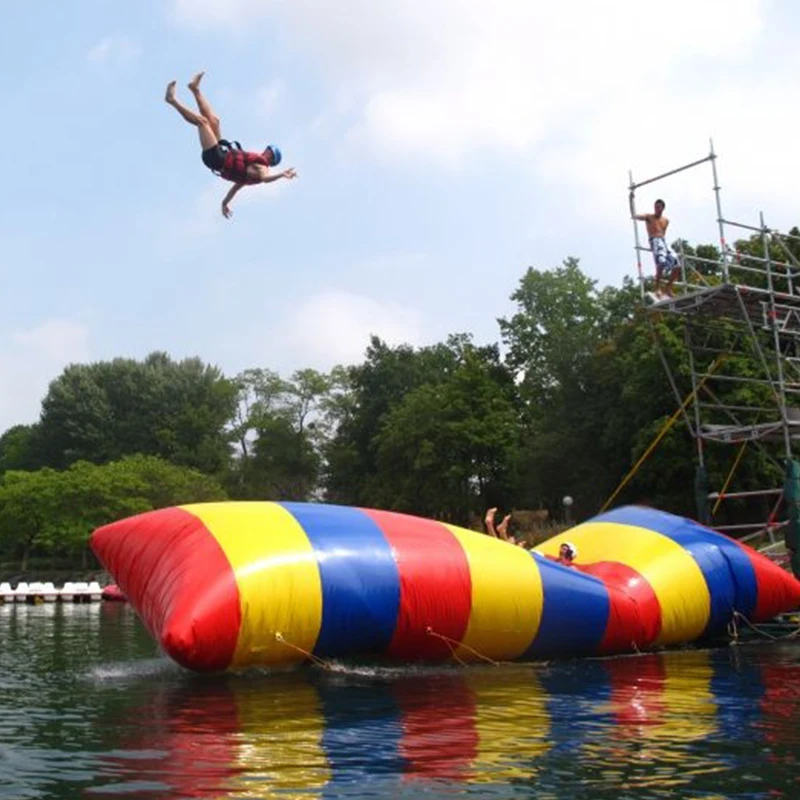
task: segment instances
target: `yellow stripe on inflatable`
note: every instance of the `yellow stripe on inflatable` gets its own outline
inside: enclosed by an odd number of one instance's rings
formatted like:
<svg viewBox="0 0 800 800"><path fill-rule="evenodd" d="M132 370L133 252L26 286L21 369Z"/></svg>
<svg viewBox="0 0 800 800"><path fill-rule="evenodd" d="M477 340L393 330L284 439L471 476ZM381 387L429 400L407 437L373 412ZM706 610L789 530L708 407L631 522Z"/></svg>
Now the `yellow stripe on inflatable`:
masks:
<svg viewBox="0 0 800 800"><path fill-rule="evenodd" d="M533 640L539 628L543 605L543 592L541 576L534 560L527 551L486 535L447 525L464 550L470 570L472 590L472 604L468 627L455 655L464 660L474 660L479 657L473 652L497 660L511 660L523 654Z"/></svg>
<svg viewBox="0 0 800 800"><path fill-rule="evenodd" d="M552 748L551 720L547 705L550 696L530 669L521 669L501 677L495 672L481 670L466 672L466 683L475 696L475 727L478 738L476 754L469 783L494 783L529 777L536 772L535 760L548 752Z"/></svg>
<svg viewBox="0 0 800 800"><path fill-rule="evenodd" d="M674 743L705 740L717 731L717 705L711 685L714 673L708 652L687 653L664 653L662 657L666 675L663 694L665 713L664 724L651 726L641 734L644 738L669 742L670 750Z"/></svg>
<svg viewBox="0 0 800 800"><path fill-rule="evenodd" d="M240 596L241 622L236 648L231 667L241 667L258 663L285 663L303 660L302 651L313 651L320 630L322 610L322 592L318 567L312 546L301 526L290 513L278 504L263 502L190 504L182 508L199 519L215 538L224 552L235 574Z"/></svg>
<svg viewBox="0 0 800 800"><path fill-rule="evenodd" d="M661 632L655 645L669 645L693 640L702 634L708 622L710 613L710 595L704 576L691 554L672 539L649 529L609 522L587 522L556 536L535 548L537 552L547 555L557 556L561 543L568 541L574 544L578 551L577 564L588 564L601 561L620 562L638 572L651 586L660 604L662 620Z"/></svg>
<svg viewBox="0 0 800 800"><path fill-rule="evenodd" d="M260 681L251 685L235 686L241 740L238 764L242 773L234 780L237 789L224 793L229 800L251 798L278 798L285 800L312 800L321 796L333 774L323 744L323 736L326 724L318 692L311 686L289 678L282 680L276 675L278 681L270 681L268 688Z"/></svg>

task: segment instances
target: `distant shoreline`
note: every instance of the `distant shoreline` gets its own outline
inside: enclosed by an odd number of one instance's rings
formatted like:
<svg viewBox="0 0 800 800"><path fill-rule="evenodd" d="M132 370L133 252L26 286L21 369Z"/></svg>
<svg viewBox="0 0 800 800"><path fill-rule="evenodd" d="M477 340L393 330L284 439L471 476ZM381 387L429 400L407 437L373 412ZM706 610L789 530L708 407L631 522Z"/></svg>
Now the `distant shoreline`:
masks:
<svg viewBox="0 0 800 800"><path fill-rule="evenodd" d="M0 582L8 582L15 587L19 582L51 582L58 588L68 581L77 582L88 582L97 581L102 588L115 582L109 574L102 570L90 570L77 568L73 570L63 569L45 569L15 570L17 571L7 570L0 571Z"/></svg>

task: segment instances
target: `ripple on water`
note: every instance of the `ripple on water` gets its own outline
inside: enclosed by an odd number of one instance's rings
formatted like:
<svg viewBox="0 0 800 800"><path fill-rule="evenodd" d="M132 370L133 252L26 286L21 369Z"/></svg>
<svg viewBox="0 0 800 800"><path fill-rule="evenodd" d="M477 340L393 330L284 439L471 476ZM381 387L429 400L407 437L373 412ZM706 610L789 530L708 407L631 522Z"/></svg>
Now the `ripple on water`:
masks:
<svg viewBox="0 0 800 800"><path fill-rule="evenodd" d="M0 608L0 699L0 797L28 798L117 797L425 797L569 798L744 797L797 796L797 716L800 711L800 647L787 644L528 665L416 666L333 662L329 669L255 670L228 676L193 676L162 657L131 609L109 604L91 606Z"/></svg>

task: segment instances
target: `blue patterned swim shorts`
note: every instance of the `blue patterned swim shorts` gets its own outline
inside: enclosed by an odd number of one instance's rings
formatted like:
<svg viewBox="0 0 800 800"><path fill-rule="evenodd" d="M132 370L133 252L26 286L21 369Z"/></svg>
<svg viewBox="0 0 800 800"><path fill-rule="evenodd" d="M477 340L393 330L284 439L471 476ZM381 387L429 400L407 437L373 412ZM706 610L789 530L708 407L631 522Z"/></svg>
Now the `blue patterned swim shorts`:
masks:
<svg viewBox="0 0 800 800"><path fill-rule="evenodd" d="M663 237L654 237L650 239L650 244L655 264L659 271L666 271L670 272L678 267L678 259L669 247Z"/></svg>

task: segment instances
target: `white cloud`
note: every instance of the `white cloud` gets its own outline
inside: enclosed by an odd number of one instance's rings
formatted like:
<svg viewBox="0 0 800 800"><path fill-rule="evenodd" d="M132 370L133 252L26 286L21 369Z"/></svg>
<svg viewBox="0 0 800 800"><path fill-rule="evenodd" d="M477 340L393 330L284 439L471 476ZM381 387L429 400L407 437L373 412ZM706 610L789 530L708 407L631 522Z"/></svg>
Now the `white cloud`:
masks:
<svg viewBox="0 0 800 800"><path fill-rule="evenodd" d="M278 108L282 100L285 93L285 83L280 79L274 79L267 85L259 89L256 93L256 106L260 114L266 118L270 118Z"/></svg>
<svg viewBox="0 0 800 800"><path fill-rule="evenodd" d="M89 50L86 57L88 62L95 65L110 64L124 65L137 59L141 54L141 46L133 39L123 36L106 36Z"/></svg>
<svg viewBox="0 0 800 800"><path fill-rule="evenodd" d="M204 239L209 236L218 234L224 226L232 224L232 220L225 220L221 212L221 201L232 184L225 184L217 178L207 183L199 194L191 201L187 200L187 207L176 213L170 221L168 239L178 244ZM236 199L230 206L236 214Z"/></svg>
<svg viewBox="0 0 800 800"><path fill-rule="evenodd" d="M800 126L800 109L792 101L800 59L778 22L779 5L767 0L677 0L659 5L623 0L603 4L587 0L500 0L487 6L485 0L341 0L326 5L312 0L173 0L176 19L203 28L235 27L243 14L249 15L252 36L267 28L280 30L280 40L316 70L327 95L309 128L337 149L343 142L385 161L473 172L478 192L483 169L515 170L521 182L530 181L532 199L547 198L547 209L535 218L536 234L580 244L600 231L627 255L630 235L626 190L628 168L639 180L707 155L709 136L716 140L725 215L753 222L762 206L771 225L786 226L796 197L795 176L800 166L792 133ZM710 169L706 166L640 191L642 205L665 193L675 235L712 242L717 235ZM629 255L607 261L629 266Z"/></svg>
<svg viewBox="0 0 800 800"><path fill-rule="evenodd" d="M270 10L273 4L268 0L174 0L172 12L173 19L180 24L197 29L213 29L221 26L233 29L241 25L242 20L256 18Z"/></svg>
<svg viewBox="0 0 800 800"><path fill-rule="evenodd" d="M283 180L261 185L247 186L238 192L230 204L232 219L224 219L221 209L222 201L233 184L214 177L193 200L187 200L187 207L176 211L171 217L168 225L164 229L163 245L169 247L174 246L183 247L186 243L202 241L226 231L232 233L229 229L236 226L238 217L247 215L249 208L272 202L286 189L289 181Z"/></svg>
<svg viewBox="0 0 800 800"><path fill-rule="evenodd" d="M34 422L38 416L39 405L45 394L49 383L70 363L88 361L90 356L88 327L81 322L65 319L50 319L31 329L18 331L6 337L0 336L0 433L13 425Z"/></svg>
<svg viewBox="0 0 800 800"><path fill-rule="evenodd" d="M234 23L243 13L286 26L295 47L317 63L335 106L358 108L349 137L383 155L410 156L452 166L494 150L518 157L552 137L590 125L594 116L626 99L634 106L646 102L652 107L671 90L682 67L714 61L732 63L745 59L761 25L765 0L677 0L662 6L643 6L639 0L617 0L611 5L582 0L564 0L558 3L530 0L498 0L489 7L484 0L393 0L376 3L348 0L323 5L314 0L295 0L291 3L244 0L175 0L176 17L200 27Z"/></svg>
<svg viewBox="0 0 800 800"><path fill-rule="evenodd" d="M82 323L61 319L51 319L30 330L15 332L12 337L12 342L26 349L35 357L41 356L54 362L66 363L70 360L76 360L85 359L88 355L88 328Z"/></svg>
<svg viewBox="0 0 800 800"><path fill-rule="evenodd" d="M384 303L367 296L339 290L325 290L310 296L298 306L293 306L290 313L274 330L270 336L270 348L273 352L292 353L294 363L311 365L325 370L336 364L359 363L363 358L371 335L375 334L391 345L407 344L418 345L422 342L422 325L418 313L409 308L390 303Z"/></svg>

